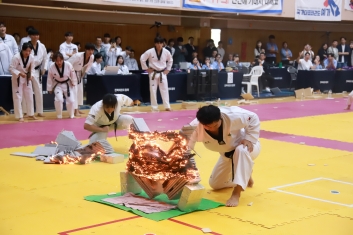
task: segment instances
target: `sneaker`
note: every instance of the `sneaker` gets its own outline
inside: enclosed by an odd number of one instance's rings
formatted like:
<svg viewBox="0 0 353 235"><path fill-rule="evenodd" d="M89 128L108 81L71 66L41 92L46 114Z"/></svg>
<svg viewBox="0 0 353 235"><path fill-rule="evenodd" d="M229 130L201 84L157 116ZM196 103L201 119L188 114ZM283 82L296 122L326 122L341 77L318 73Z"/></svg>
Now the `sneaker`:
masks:
<svg viewBox="0 0 353 235"><path fill-rule="evenodd" d="M152 108L152 110L150 111L155 112L159 112L159 111L158 107L157 109Z"/></svg>
<svg viewBox="0 0 353 235"><path fill-rule="evenodd" d="M266 89L266 92L271 92L270 88L268 87L266 87L265 91Z"/></svg>

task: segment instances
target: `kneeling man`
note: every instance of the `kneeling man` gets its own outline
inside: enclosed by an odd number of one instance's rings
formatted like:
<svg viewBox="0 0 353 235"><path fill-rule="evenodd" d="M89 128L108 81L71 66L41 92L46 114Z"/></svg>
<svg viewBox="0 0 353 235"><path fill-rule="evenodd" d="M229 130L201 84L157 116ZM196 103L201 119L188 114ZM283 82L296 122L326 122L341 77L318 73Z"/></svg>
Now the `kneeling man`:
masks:
<svg viewBox="0 0 353 235"><path fill-rule="evenodd" d="M256 114L238 107L229 107L219 108L210 104L199 109L196 116L199 123L190 137L189 143L189 148L193 149L196 142L203 142L205 147L212 151L219 152L220 156L214 168L209 180L210 186L214 189L219 189L233 187L232 195L226 203L226 206L234 207L238 205L241 192L248 187L252 187L254 182L251 176L253 168L254 160L259 154L260 150L259 134L260 130L260 120Z"/></svg>
<svg viewBox="0 0 353 235"><path fill-rule="evenodd" d="M91 143L98 141L96 140L106 139L109 131L114 129L116 136L116 130L129 128L130 124L132 123L133 117L129 115L121 115L120 112L122 105L133 106L133 100L128 97L128 96L120 94L106 94L103 98L103 100L99 101L92 106L84 124L84 129L92 132L89 138Z"/></svg>

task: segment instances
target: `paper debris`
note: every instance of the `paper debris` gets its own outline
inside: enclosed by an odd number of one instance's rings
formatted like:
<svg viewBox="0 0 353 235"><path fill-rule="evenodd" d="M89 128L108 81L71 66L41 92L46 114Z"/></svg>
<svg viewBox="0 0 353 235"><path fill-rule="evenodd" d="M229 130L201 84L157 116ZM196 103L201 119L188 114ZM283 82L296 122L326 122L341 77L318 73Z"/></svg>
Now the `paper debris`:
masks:
<svg viewBox="0 0 353 235"><path fill-rule="evenodd" d="M324 164L324 166L328 166L328 164Z"/></svg>
<svg viewBox="0 0 353 235"><path fill-rule="evenodd" d="M187 117L190 119L192 119L192 117Z"/></svg>
<svg viewBox="0 0 353 235"><path fill-rule="evenodd" d="M106 194L108 195L115 195L117 193L115 192L111 192L111 193Z"/></svg>
<svg viewBox="0 0 353 235"><path fill-rule="evenodd" d="M272 108L277 109L279 107L274 107Z"/></svg>
<svg viewBox="0 0 353 235"><path fill-rule="evenodd" d="M305 142L301 142L298 144L305 145Z"/></svg>
<svg viewBox="0 0 353 235"><path fill-rule="evenodd" d="M173 118L176 120L178 120L178 118Z"/></svg>
<svg viewBox="0 0 353 235"><path fill-rule="evenodd" d="M163 120L161 119L156 120L159 121L159 122Z"/></svg>
<svg viewBox="0 0 353 235"><path fill-rule="evenodd" d="M308 164L308 166L315 166L315 164Z"/></svg>
<svg viewBox="0 0 353 235"><path fill-rule="evenodd" d="M293 138L297 138L294 136L290 137Z"/></svg>
<svg viewBox="0 0 353 235"><path fill-rule="evenodd" d="M253 204L253 202L251 202L246 205L248 206L252 206Z"/></svg>
<svg viewBox="0 0 353 235"><path fill-rule="evenodd" d="M210 233L213 231L209 228L202 228L201 230L205 233Z"/></svg>
<svg viewBox="0 0 353 235"><path fill-rule="evenodd" d="M175 119L170 119L172 121Z"/></svg>

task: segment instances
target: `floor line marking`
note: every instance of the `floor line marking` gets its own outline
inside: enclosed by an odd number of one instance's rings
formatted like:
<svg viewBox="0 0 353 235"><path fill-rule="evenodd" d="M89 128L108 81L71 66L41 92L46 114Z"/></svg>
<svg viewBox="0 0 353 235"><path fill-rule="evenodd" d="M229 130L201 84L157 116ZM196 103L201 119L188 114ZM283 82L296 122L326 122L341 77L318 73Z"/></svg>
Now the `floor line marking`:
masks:
<svg viewBox="0 0 353 235"><path fill-rule="evenodd" d="M322 177L318 177L320 178L316 178L309 180L302 181L289 184L278 186L270 188L268 189L273 190L278 190L276 189L292 186L302 184L310 182L317 181L323 179Z"/></svg>
<svg viewBox="0 0 353 235"><path fill-rule="evenodd" d="M325 180L341 183L351 185L353 186L353 183L343 181L331 179L332 178L323 178L321 179Z"/></svg>
<svg viewBox="0 0 353 235"><path fill-rule="evenodd" d="M117 220L110 221L102 223L92 225L83 227L70 230L57 233L60 235L69 235L71 233L84 230L91 228L98 227L105 225L111 224L115 223L129 220L138 218L142 218L139 216L131 216L133 217L129 217Z"/></svg>

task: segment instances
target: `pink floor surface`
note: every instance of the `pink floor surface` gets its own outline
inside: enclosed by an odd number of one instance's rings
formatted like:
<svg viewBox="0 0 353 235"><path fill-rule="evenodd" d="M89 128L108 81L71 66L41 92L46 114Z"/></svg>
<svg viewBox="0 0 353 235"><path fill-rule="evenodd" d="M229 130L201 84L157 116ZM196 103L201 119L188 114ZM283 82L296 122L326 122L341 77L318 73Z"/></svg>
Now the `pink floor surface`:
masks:
<svg viewBox="0 0 353 235"><path fill-rule="evenodd" d="M41 144L55 140L57 134L63 129L73 131L76 137L80 140L88 139L89 133L83 129L84 118L78 118L76 119L69 119L42 121L36 121L20 123L0 125L0 131L1 137L0 148L33 145ZM345 112L343 109L346 101L342 99L301 101L285 103L269 104L242 106L244 108L257 113L262 121L284 119L319 115L330 114ZM195 110L188 110L184 111L180 111L137 114L132 116L144 118L146 122L152 131L156 130L160 131L171 130L177 130L194 119L196 112ZM295 143L304 142L308 145L353 151L353 147L348 143L323 139L289 135L266 131L262 131L261 136L263 138ZM126 135L126 131L117 131L118 136ZM113 131L108 136L114 136Z"/></svg>

